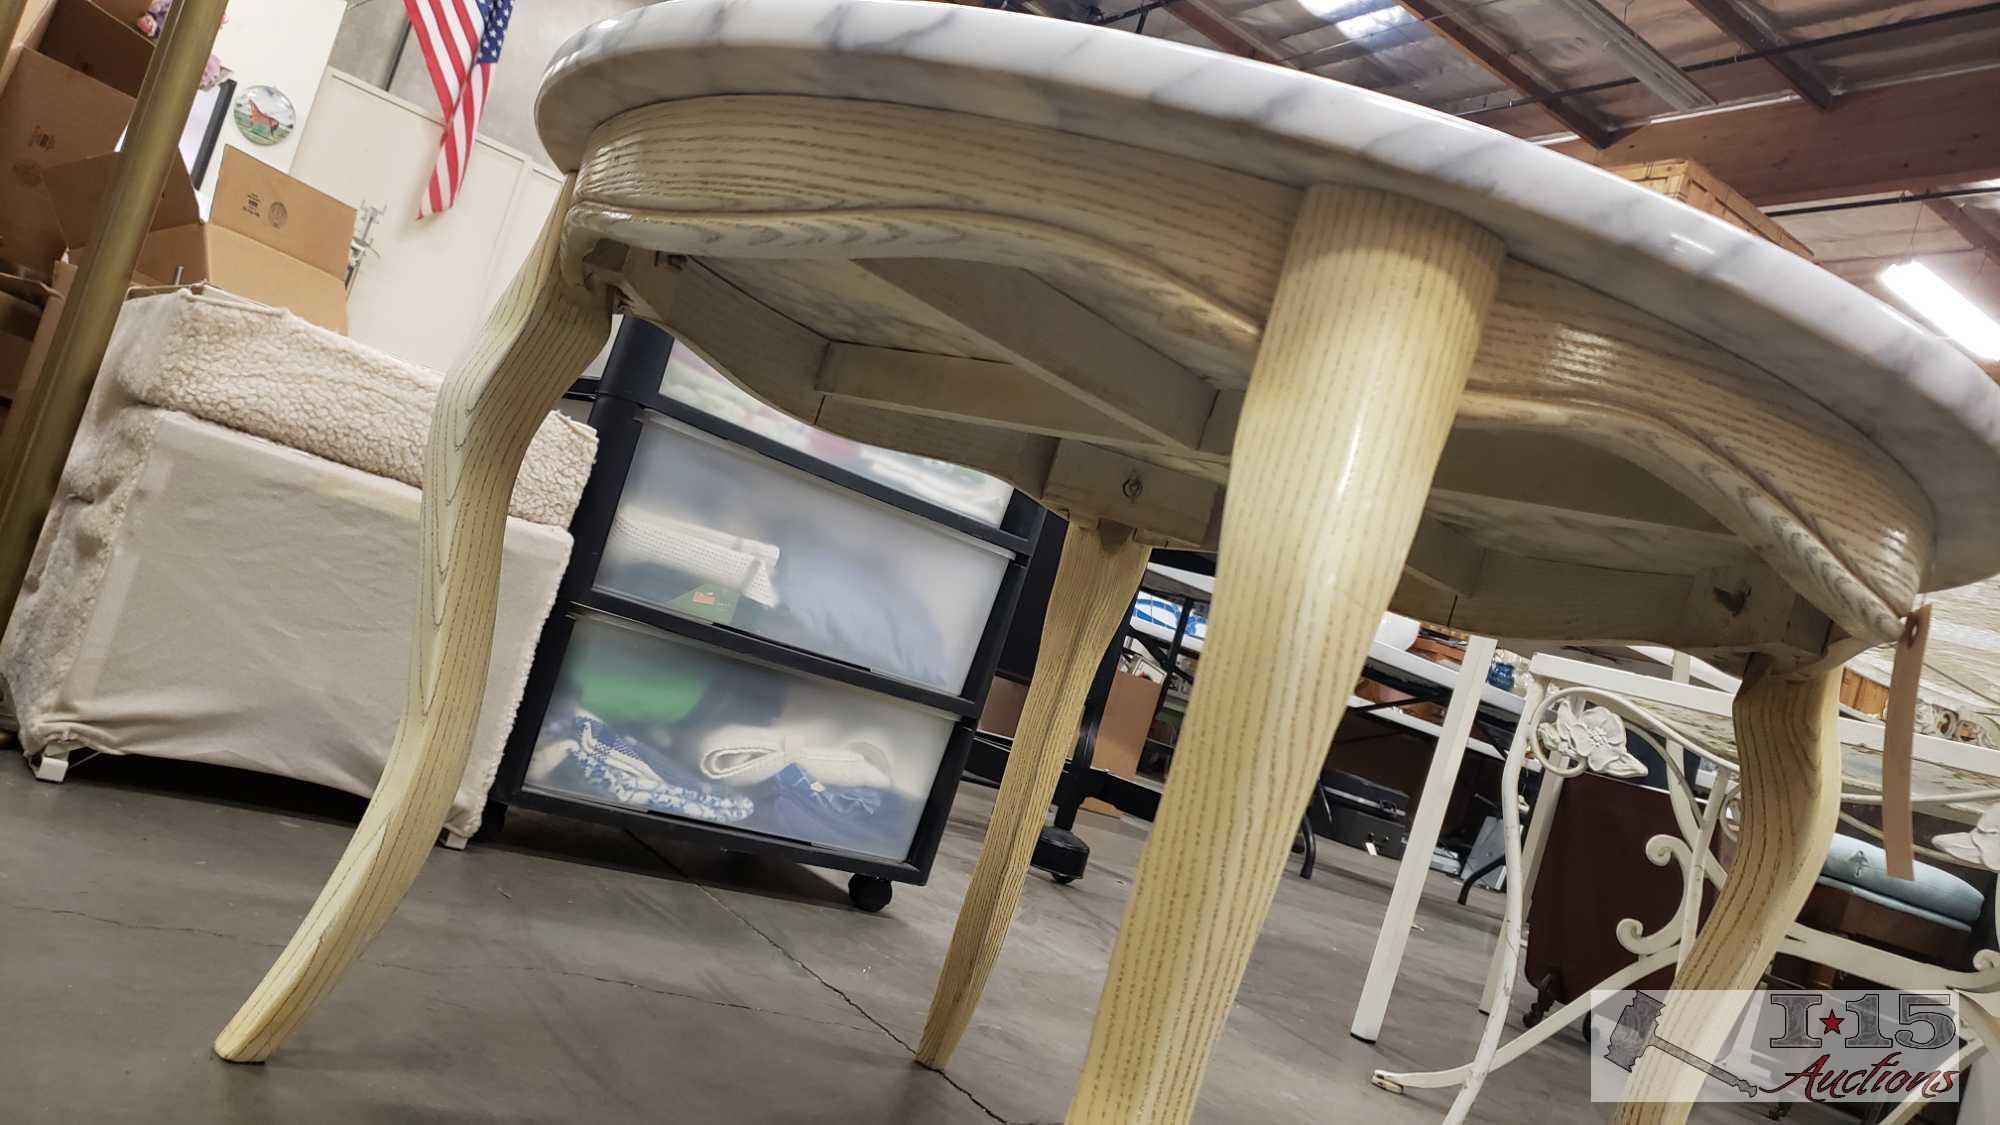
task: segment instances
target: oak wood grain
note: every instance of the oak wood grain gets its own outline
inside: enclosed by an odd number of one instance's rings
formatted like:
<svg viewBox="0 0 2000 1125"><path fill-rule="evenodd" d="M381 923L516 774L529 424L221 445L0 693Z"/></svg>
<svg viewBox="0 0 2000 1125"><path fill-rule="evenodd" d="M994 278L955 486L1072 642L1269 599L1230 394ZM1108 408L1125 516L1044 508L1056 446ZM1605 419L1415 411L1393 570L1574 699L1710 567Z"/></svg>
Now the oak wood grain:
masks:
<svg viewBox="0 0 2000 1125"><path fill-rule="evenodd" d="M1214 388L1175 361L1107 321L1030 272L1014 268L939 259L877 259L864 264L868 272L931 307L1018 366L1096 407L1106 416L1178 451L1198 449L1217 394Z"/></svg>
<svg viewBox="0 0 2000 1125"><path fill-rule="evenodd" d="M689 348L752 395L793 416L809 419L820 409L821 397L815 380L829 346L826 339L749 297L699 262L667 262L665 254L635 254L639 261L628 261L621 285L634 313L644 315L675 336L677 345Z"/></svg>
<svg viewBox="0 0 2000 1125"><path fill-rule="evenodd" d="M1222 491L1216 484L1195 475L1170 470L1082 442L1065 440L1059 444L1041 490L1044 502L1059 512L1097 514L1136 527L1143 527L1169 541L1197 546L1210 545Z"/></svg>
<svg viewBox="0 0 2000 1125"><path fill-rule="evenodd" d="M422 495L419 595L406 700L389 760L364 817L315 904L263 980L214 1042L215 1053L228 1061L251 1062L267 1059L330 989L388 920L422 867L437 837L464 770L485 691L509 498L524 455L539 424L607 339L610 320L605 300L570 285L557 274L560 221L571 190L567 181L541 236L466 355L450 369L433 414Z"/></svg>
<svg viewBox="0 0 2000 1125"><path fill-rule="evenodd" d="M1655 573L1528 558L1488 549L1481 554L1467 593L1442 590L1431 558L1413 553L1413 562L1429 568L1428 575L1406 574L1390 605L1397 612L1468 632L1486 635L1556 637L1597 644L1657 643L1678 649L1699 649L1732 666L1749 653L1763 653L1789 669L1816 665L1834 656L1835 631L1831 622L1777 573L1757 560L1690 574ZM1430 546L1421 535L1417 546Z"/></svg>
<svg viewBox="0 0 2000 1125"><path fill-rule="evenodd" d="M1401 569L1491 301L1501 255L1499 240L1455 215L1391 195L1346 187L1317 187L1302 206L1238 430L1238 457L1224 519L1211 633L1175 765L1129 901L1069 1121L1074 1125L1185 1122L1191 1114L1210 1051L1226 1017L1329 740Z"/></svg>
<svg viewBox="0 0 2000 1125"><path fill-rule="evenodd" d="M879 256L864 245L880 236L903 240L903 256L972 258L1032 268L1127 331L1165 333L1167 353L1215 378L1241 380L1275 285L1287 230L1298 206L1298 190L1198 162L1028 124L893 104L783 96L733 96L679 101L633 110L603 125L579 172L578 198L607 217L669 211L686 220L715 215L712 238L788 241L794 232L818 244L854 247L849 257ZM980 219L971 226L931 223L955 215ZM726 256L719 245L673 249ZM742 219L763 219L753 236ZM891 219L879 227L864 208ZM1001 243L1026 239L1013 251Z"/></svg>
<svg viewBox="0 0 2000 1125"><path fill-rule="evenodd" d="M1137 388L1165 388L1158 402L1083 363L1070 373L1100 380L1083 396L1115 425L1131 428L1134 409L1154 412L1138 428L1158 446L1120 446L1129 456L1217 481L1226 476L1241 388L1262 335L1297 189L1041 127L901 106L758 96L696 99L632 111L604 124L581 176L588 189L572 220L579 233L623 239L649 248L720 259L745 284L782 286L792 259L948 258L941 268L1000 286L1025 271L1131 338L1110 347L1171 357L1221 390L1196 426L1185 379L1130 376ZM1490 330L1478 350L1462 424L1557 437L1566 451L1590 442L1686 494L1854 635L1887 641L1927 570L1935 520L1909 476L1847 425L1778 378L1652 316L1518 262L1506 263ZM1647 512L1609 512L1604 520L1559 528L1578 551L1550 543L1541 554L1552 561L1621 564ZM1727 545L1707 536L1662 536L1660 569L1684 575L1723 563ZM1482 546L1522 554L1520 542L1486 542L1481 527L1506 528L1505 512L1454 522ZM813 370L735 372L747 384L811 385ZM1135 217L1121 202L1135 194L1164 204ZM791 308L804 299L795 286L769 299ZM1117 168L1122 190L1104 195L1104 169ZM1505 493L1506 472L1486 474ZM1014 439L1039 448L1040 433ZM1043 482L1013 479L1033 493Z"/></svg>
<svg viewBox="0 0 2000 1125"><path fill-rule="evenodd" d="M1139 434L1106 418L1103 413L1009 363L841 343L829 346L818 376L817 388L830 398L846 399L887 409L986 426L1115 445L1145 444Z"/></svg>
<svg viewBox="0 0 2000 1125"><path fill-rule="evenodd" d="M1466 417L1536 429L1561 429L1640 465L1698 502L1850 631L1887 640L1895 636L1927 569L1934 516L1909 475L1852 427L1803 395L1716 348L1573 282L1516 263L1504 278L1465 404Z"/></svg>
<svg viewBox="0 0 2000 1125"><path fill-rule="evenodd" d="M1700 991L1754 989L1814 885L1839 813L1840 749L1836 729L1839 676L1837 669L1802 678L1787 678L1757 662L1734 700L1734 723L1742 770L1742 813L1738 849L1722 893L1683 962L1655 1034L1701 1058L1715 1058L1739 1015L1740 1005ZM1634 1069L1615 1120L1620 1125L1681 1125L1704 1075L1662 1051L1646 1051Z"/></svg>
<svg viewBox="0 0 2000 1125"><path fill-rule="evenodd" d="M1527 558L1559 559L1583 565L1648 573L1687 573L1751 561L1755 557L1748 545L1725 531L1705 533L1629 518L1578 512L1562 506L1433 488L1426 511L1483 548Z"/></svg>
<svg viewBox="0 0 2000 1125"><path fill-rule="evenodd" d="M1028 865L1065 762L1076 744L1085 701L1103 653L1124 620L1150 554L1123 524L1077 522L1069 525L1050 597L1035 668L996 803L935 990L916 1059L924 1065L941 1070L949 1061L974 1012L1017 907Z"/></svg>
<svg viewBox="0 0 2000 1125"><path fill-rule="evenodd" d="M1448 596L1475 589L1485 561L1486 550L1447 524L1431 517L1427 512L1415 535L1404 567L1407 577L1429 584Z"/></svg>
<svg viewBox="0 0 2000 1125"><path fill-rule="evenodd" d="M828 340L939 355L1006 361L1007 353L930 306L870 272L863 263L834 258L806 257L780 260L707 258L703 262L710 270L751 297Z"/></svg>

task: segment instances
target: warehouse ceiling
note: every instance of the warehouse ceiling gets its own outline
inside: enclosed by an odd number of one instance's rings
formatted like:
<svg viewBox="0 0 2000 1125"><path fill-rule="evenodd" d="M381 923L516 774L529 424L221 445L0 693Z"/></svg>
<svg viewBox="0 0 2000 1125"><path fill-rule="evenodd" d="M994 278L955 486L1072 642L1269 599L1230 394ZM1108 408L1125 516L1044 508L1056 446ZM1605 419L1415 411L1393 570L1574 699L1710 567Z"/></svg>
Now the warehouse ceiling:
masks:
<svg viewBox="0 0 2000 1125"><path fill-rule="evenodd" d="M1643 0L1606 4L1593 0L1143 0L1025 0L1027 8L1279 63L1467 117L1526 138L1566 132L1603 140L1667 114L1799 95L1836 107L1842 96L1882 84L2000 64L2000 4L1941 0L1889 4L1864 0Z"/></svg>
<svg viewBox="0 0 2000 1125"><path fill-rule="evenodd" d="M1889 263L1920 260L1990 315L2000 319L2000 2L1825 0L1184 0L958 0L1089 22L1295 68L1428 106L1606 165L1692 158L1778 218L1825 266L1882 295L1876 276Z"/></svg>
<svg viewBox="0 0 2000 1125"><path fill-rule="evenodd" d="M1086 22L1295 68L1428 106L1606 166L1690 158L1779 220L1824 265L1887 300L1877 277L1889 265L1916 259L1990 316L2000 320L2000 0L1050 0L952 0ZM540 152L529 110L550 52L582 22L623 14L646 0L567 0L518 8L481 133L526 151ZM415 99L427 90L418 53L402 50L408 25L396 4L354 3L344 21L332 64Z"/></svg>

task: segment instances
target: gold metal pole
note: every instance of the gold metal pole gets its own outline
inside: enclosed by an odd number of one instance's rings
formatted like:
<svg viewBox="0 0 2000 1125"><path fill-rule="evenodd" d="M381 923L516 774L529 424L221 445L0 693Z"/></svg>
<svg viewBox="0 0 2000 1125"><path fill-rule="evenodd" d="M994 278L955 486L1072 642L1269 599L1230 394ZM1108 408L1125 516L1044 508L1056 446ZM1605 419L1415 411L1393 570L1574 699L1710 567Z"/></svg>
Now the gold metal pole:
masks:
<svg viewBox="0 0 2000 1125"><path fill-rule="evenodd" d="M172 161L179 160L178 143L225 8L226 0L178 0L171 10L143 80L121 152L118 172L97 214L89 246L64 305L43 370L27 402L14 404L29 416L8 427L0 444L0 486L7 490L0 512L0 606L11 612L120 311L134 266ZM0 0L0 20L17 19L24 0Z"/></svg>
<svg viewBox="0 0 2000 1125"><path fill-rule="evenodd" d="M0 0L0 56L11 49L13 40L26 6L26 0Z"/></svg>

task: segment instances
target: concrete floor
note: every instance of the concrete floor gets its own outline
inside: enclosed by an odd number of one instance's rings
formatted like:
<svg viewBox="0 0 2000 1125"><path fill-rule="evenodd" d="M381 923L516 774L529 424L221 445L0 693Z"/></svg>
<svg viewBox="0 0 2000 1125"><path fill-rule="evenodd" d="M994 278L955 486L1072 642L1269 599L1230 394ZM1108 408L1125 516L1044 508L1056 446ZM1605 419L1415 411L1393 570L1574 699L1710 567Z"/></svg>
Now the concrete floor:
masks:
<svg viewBox="0 0 2000 1125"><path fill-rule="evenodd" d="M214 1060L207 1044L287 939L346 842L359 803L252 775L175 763L103 759L75 768L62 787L36 783L10 753L0 767L0 1119L12 1125L52 1122L544 1122L967 1123L1060 1121L1077 1071L1144 829L1087 814L1078 828L1094 848L1090 873L1067 888L1032 873L1019 918L975 1023L945 1076L913 1066L910 1054L991 804L990 790L964 786L928 888L901 887L888 911L871 917L845 907L844 878L784 865L728 858L602 827L516 812L501 842L434 855L401 911L348 977L269 1065L242 1068ZM1480 1028L1471 1003L1497 923L1499 896L1479 892L1468 909L1449 903L1450 884L1434 879L1381 1045L1356 1042L1346 1032L1393 874L1391 862L1329 844L1313 882L1287 873L1207 1080L1199 1121L1264 1125L1362 1119L1373 1125L1437 1122L1449 1099L1436 1091L1397 1098L1368 1085L1371 1068L1447 1065L1467 1058ZM1599 1122L1579 1044L1565 1037L1491 1079L1475 1121Z"/></svg>

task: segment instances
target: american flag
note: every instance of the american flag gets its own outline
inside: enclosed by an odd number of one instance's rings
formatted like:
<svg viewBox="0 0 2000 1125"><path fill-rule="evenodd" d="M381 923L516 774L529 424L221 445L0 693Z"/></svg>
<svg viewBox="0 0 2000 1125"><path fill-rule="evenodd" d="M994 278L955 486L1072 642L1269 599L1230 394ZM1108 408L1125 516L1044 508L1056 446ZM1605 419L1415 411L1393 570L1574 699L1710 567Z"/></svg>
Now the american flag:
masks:
<svg viewBox="0 0 2000 1125"><path fill-rule="evenodd" d="M419 219L451 207L464 180L476 133L511 14L512 0L404 0L405 9L429 72L445 123L439 156L418 210Z"/></svg>

